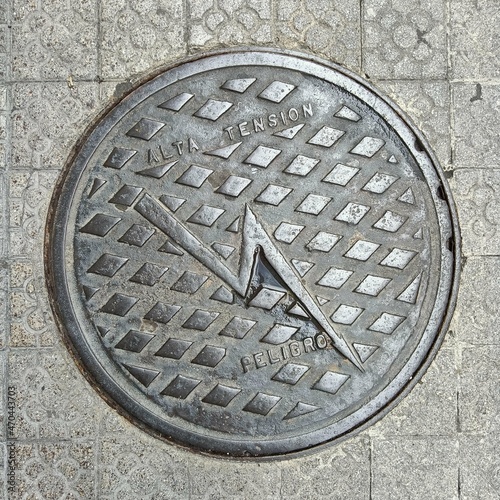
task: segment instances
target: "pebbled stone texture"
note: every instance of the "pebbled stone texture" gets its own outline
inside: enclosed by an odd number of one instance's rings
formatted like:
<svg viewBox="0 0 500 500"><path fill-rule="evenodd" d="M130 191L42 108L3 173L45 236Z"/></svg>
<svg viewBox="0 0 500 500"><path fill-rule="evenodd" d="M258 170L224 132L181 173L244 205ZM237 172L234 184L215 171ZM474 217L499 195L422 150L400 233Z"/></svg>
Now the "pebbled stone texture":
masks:
<svg viewBox="0 0 500 500"><path fill-rule="evenodd" d="M450 0L449 4L452 29L450 43L453 73L453 78L469 80L473 79L494 78L500 76L500 63L498 57L500 46L496 28L500 20L500 11L497 3L483 0L474 1L462 0Z"/></svg>
<svg viewBox="0 0 500 500"><path fill-rule="evenodd" d="M0 349L5 348L6 343L7 331L8 327L7 322L7 309L8 303L7 299L8 293L8 278L7 269L4 262L2 262L2 268L0 268Z"/></svg>
<svg viewBox="0 0 500 500"><path fill-rule="evenodd" d="M425 498L455 500L459 498L457 489L458 477L458 440L454 438L435 438L431 440L414 437L401 437L403 438L375 440L373 444L373 477L372 500L401 499L415 500Z"/></svg>
<svg viewBox="0 0 500 500"><path fill-rule="evenodd" d="M288 48L292 47L318 54L354 70L359 70L361 62L360 43L360 3L356 0L349 0L341 2L332 2L325 0L278 0L276 6L277 32L277 40L280 45Z"/></svg>
<svg viewBox="0 0 500 500"><path fill-rule="evenodd" d="M13 500L28 498L92 498L94 494L95 470L95 444L91 442L78 442L57 441L41 443L14 443L13 452L19 465L15 470L15 487L9 493L9 498Z"/></svg>
<svg viewBox="0 0 500 500"><path fill-rule="evenodd" d="M498 435L500 427L500 416L497 410L500 403L500 395L496 387L496 382L500 373L500 367L498 363L498 358L500 351L500 345L486 345L473 348L465 348L461 354L463 366L461 380L461 387L459 403L459 424L461 432L489 435Z"/></svg>
<svg viewBox="0 0 500 500"><path fill-rule="evenodd" d="M8 137L10 123L9 110L9 99L10 95L9 88L5 85L0 85L0 172L6 168L6 144Z"/></svg>
<svg viewBox="0 0 500 500"><path fill-rule="evenodd" d="M478 83L453 83L452 88L453 110L453 162L457 168L468 168L472 167L483 168L491 168L498 167L498 139L496 131L500 125L500 86L493 84L476 82Z"/></svg>
<svg viewBox="0 0 500 500"><path fill-rule="evenodd" d="M82 376L71 368L69 356L65 351L58 349L12 349L8 358L9 386L14 388L16 394L14 410L15 414L15 425L9 437L24 440L34 439L39 440L56 439L75 440L95 438L97 431L97 416L94 409L95 403L99 401L97 396L83 380Z"/></svg>
<svg viewBox="0 0 500 500"><path fill-rule="evenodd" d="M126 429L122 432L109 434L102 436L98 459L99 465L96 498L109 499L118 497L130 500L137 498L152 499L189 498L189 479L192 472L176 450L169 447L151 437ZM201 475L207 474L205 469Z"/></svg>
<svg viewBox="0 0 500 500"><path fill-rule="evenodd" d="M498 435L480 436L462 435L460 441L460 449L462 450L460 458L460 484L461 500L493 500L498 498L498 492L500 488L500 477L499 473L500 465L500 443L498 439Z"/></svg>
<svg viewBox="0 0 500 500"><path fill-rule="evenodd" d="M12 49L11 68L12 78L17 81L28 80L51 80L56 79L65 80L70 78L77 79L95 79L97 75L97 39L98 27L96 2L87 0L81 1L43 0L39 2L28 2L24 0L12 0Z"/></svg>
<svg viewBox="0 0 500 500"><path fill-rule="evenodd" d="M366 499L370 497L370 482L369 478L370 464L370 440L365 436L342 443L333 450L318 453L313 456L305 458L298 464L294 461L285 462L282 466L282 486L281 490L282 498L299 499L343 499L347 498Z"/></svg>
<svg viewBox="0 0 500 500"><path fill-rule="evenodd" d="M362 16L363 24L363 71L372 78L385 79L407 79L444 78L447 72L446 29L446 0L367 0L362 2L363 8Z"/></svg>
<svg viewBox="0 0 500 500"><path fill-rule="evenodd" d="M128 78L135 74L150 70L156 65L164 64L184 55L186 49L185 34L185 20L184 3L180 0L162 0L158 1L148 0L112 0L101 3L100 17L101 27L99 35L101 75L102 79L119 78Z"/></svg>
<svg viewBox="0 0 500 500"><path fill-rule="evenodd" d="M222 462L216 462L207 466L201 460L191 461L189 468L191 483L191 499L224 499L228 498L235 499L246 496L251 497L257 496L265 498L277 498L283 490L280 467L276 467L275 464L248 464L244 467Z"/></svg>
<svg viewBox="0 0 500 500"><path fill-rule="evenodd" d="M458 299L458 312L452 326L459 341L468 347L486 345L499 345L498 325L500 314L500 306L496 296L497 278L500 271L500 259L491 256L489 257L470 257L466 260L463 271L461 286ZM478 301L479 296L482 300Z"/></svg>
<svg viewBox="0 0 500 500"><path fill-rule="evenodd" d="M447 81L396 81L377 81L376 85L392 99L413 119L415 124L424 134L436 153L442 167L447 170L452 168L450 146L451 138L450 134L449 93L449 87Z"/></svg>
<svg viewBox="0 0 500 500"><path fill-rule="evenodd" d="M189 46L191 50L208 49L215 46L228 46L241 44L254 45L266 45L273 42L272 18L272 8L273 2L269 0L239 0L233 1L209 0L205 2L188 2L188 10L187 29Z"/></svg>
<svg viewBox="0 0 500 500"><path fill-rule="evenodd" d="M60 169L66 161L77 139L84 131L90 116L99 110L98 85L94 83L79 82L70 87L67 82L50 82L46 83L17 83L13 85L13 99L11 115L11 168L36 168L40 169L53 168Z"/></svg>
<svg viewBox="0 0 500 500"><path fill-rule="evenodd" d="M375 438L380 435L387 436L454 436L457 431L457 395L458 387L456 363L454 350L443 347L420 382L402 402L381 421L367 432Z"/></svg>
<svg viewBox="0 0 500 500"><path fill-rule="evenodd" d="M500 222L498 216L499 211L500 169L461 169L456 171L451 182L458 208L459 217L462 230L463 252L464 256L481 255L500 255Z"/></svg>

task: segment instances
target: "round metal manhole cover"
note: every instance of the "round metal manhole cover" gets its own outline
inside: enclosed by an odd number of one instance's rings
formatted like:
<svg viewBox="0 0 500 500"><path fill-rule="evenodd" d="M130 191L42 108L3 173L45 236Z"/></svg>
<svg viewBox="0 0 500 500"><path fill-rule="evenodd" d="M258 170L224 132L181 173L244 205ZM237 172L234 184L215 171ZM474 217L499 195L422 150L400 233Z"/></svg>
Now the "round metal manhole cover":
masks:
<svg viewBox="0 0 500 500"><path fill-rule="evenodd" d="M69 164L54 197L47 249L49 282L56 315L85 371L112 402L148 430L196 449L234 456L280 455L337 440L370 423L394 405L422 373L438 347L454 303L457 269L457 225L450 195L435 160L418 132L403 119L400 112L366 83L337 66L297 54L255 50L213 54L171 68L136 89L99 120Z"/></svg>

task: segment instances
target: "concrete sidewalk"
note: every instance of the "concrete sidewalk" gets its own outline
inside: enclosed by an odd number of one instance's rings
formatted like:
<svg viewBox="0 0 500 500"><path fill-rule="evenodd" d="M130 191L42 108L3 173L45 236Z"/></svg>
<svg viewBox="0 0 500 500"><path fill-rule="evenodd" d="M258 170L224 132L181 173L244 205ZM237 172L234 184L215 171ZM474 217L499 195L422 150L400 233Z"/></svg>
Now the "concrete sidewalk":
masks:
<svg viewBox="0 0 500 500"><path fill-rule="evenodd" d="M500 306L496 292L500 274L500 164L497 151L500 120L500 5L494 0L151 0L0 0L0 381L0 408L1 498L96 499L226 498L431 499L500 499L500 389L500 339L498 321ZM281 461L244 463L201 456L155 439L121 417L102 400L75 366L54 323L46 294L43 265L43 244L46 214L54 184L75 143L96 115L145 75L180 58L213 48L254 45L302 50L342 64L370 81L399 104L428 138L448 176L458 208L463 240L463 273L456 312L445 341L430 369L410 395L378 424L339 445L310 453L307 457Z"/></svg>

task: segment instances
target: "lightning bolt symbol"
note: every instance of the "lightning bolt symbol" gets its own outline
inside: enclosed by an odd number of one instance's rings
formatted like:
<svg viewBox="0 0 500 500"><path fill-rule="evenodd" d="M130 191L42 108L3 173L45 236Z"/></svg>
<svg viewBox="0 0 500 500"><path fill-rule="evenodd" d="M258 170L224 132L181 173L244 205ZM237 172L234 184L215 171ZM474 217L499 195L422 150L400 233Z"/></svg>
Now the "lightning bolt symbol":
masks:
<svg viewBox="0 0 500 500"><path fill-rule="evenodd" d="M227 267L195 236L170 213L146 193L135 206L135 210L151 223L171 238L181 247L224 281L236 292L243 297L247 295L253 271L257 251L261 249L264 255L276 272L303 305L311 317L331 339L334 346L339 352L359 369L363 371L361 362L343 338L334 330L316 302L304 287L300 279L278 249L277 249L251 209L246 204L242 234L242 240L239 273L236 275Z"/></svg>

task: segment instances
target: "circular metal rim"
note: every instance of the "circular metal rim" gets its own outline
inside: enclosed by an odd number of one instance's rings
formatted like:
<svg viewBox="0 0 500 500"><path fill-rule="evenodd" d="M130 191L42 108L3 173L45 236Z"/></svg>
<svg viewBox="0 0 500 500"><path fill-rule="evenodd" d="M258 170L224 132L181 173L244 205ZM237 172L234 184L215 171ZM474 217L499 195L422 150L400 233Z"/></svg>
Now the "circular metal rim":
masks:
<svg viewBox="0 0 500 500"><path fill-rule="evenodd" d="M176 64L164 68L139 82L134 89L96 118L84 134L67 161L53 194L47 220L45 240L45 265L50 301L59 330L64 333L63 338L83 374L106 401L123 415L148 432L184 447L188 446L199 451L227 457L269 459L302 455L313 449L341 441L372 425L397 405L422 377L438 351L452 317L458 291L460 268L460 236L457 215L451 193L438 162L427 141L403 111L365 80L336 64L308 55L291 51L252 47L212 52L180 61ZM333 425L310 434L303 434L276 447L276 441L263 441L249 451L245 441L217 440L212 437L199 436L164 422L132 399L109 375L89 347L74 313L66 282L67 275L65 266L66 224L75 190L92 152L105 135L123 115L156 90L154 85L159 85L167 72L172 78L185 68L201 62L212 67L192 72L194 74L218 67L221 61L234 61L239 57L248 58L251 53L254 60L245 60L241 65L270 65L273 57L293 63L288 68L304 71L303 64L319 71L310 74L333 83L339 83L324 75L339 74L341 80L351 81L359 92L376 98L370 102L371 106L397 133L421 168L424 158L438 179L434 193L429 186L434 201L440 198L445 205L449 219L449 236L440 235L441 250L450 247L449 268L444 272L448 286L442 289L443 278L433 307L432 318L440 302L442 317L422 353L422 342L399 373L378 396L347 417ZM441 254L441 275L443 272L443 254ZM414 143L410 144L407 138L414 138ZM310 439L319 435L321 439Z"/></svg>

